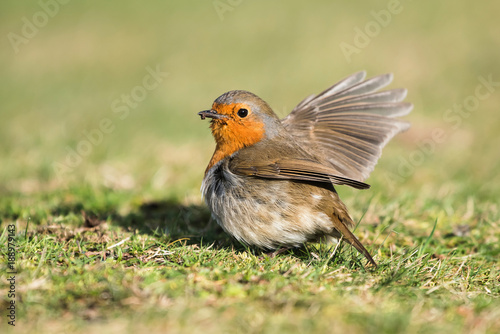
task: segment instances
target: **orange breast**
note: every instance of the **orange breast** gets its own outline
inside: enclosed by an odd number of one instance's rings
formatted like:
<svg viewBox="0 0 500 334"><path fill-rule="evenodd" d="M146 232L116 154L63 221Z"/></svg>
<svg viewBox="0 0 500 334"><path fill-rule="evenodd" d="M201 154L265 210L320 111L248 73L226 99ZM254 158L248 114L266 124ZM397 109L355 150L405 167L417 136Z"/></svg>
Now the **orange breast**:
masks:
<svg viewBox="0 0 500 334"><path fill-rule="evenodd" d="M255 115L251 115L247 118L239 119L233 115L233 111L246 106L240 106L236 103L231 105L217 106L217 111L222 114L228 115L228 119L221 119L213 120L210 126L216 142L216 148L205 173L217 163L221 160L231 155L241 149L247 147L256 143L263 139L265 134L264 125Z"/></svg>

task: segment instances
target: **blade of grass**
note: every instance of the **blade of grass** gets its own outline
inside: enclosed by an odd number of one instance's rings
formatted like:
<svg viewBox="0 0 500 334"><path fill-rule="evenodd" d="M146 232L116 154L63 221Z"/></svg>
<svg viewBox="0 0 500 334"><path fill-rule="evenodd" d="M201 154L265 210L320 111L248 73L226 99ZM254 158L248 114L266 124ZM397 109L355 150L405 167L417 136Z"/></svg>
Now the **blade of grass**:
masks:
<svg viewBox="0 0 500 334"><path fill-rule="evenodd" d="M438 218L436 218L433 228L430 234L425 241L423 245L420 249L418 253L418 257L420 258L424 253L428 246L434 234L438 222Z"/></svg>

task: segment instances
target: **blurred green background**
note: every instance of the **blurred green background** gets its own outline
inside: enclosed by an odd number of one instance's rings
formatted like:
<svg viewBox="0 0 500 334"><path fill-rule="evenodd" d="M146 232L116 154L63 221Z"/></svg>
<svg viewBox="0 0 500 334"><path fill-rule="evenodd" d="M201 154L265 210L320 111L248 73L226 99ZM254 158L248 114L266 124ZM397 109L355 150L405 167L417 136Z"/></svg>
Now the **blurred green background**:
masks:
<svg viewBox="0 0 500 334"><path fill-rule="evenodd" d="M415 109L407 118L413 125L411 130L392 141L369 181L377 186L375 192L397 191L400 187L423 187L431 194L445 186L455 191L489 197L499 195L500 119L498 115L499 87L465 116L460 116L460 125L446 119L446 111L475 93L480 76L500 82L500 37L497 16L500 4L494 1L474 3L451 1L433 2L401 1L384 25L377 22L373 13L392 10L391 1L336 2L326 1L211 1L203 2L125 1L52 3L3 1L0 8L2 38L0 52L0 190L3 194L38 192L82 183L115 188L136 189L156 196L197 197L204 168L214 148L207 122L201 122L195 112L208 107L219 94L232 89L248 89L267 101L283 117L305 96L318 92L355 71L366 69L369 76L390 72L396 74L392 86L409 88L408 101L415 103ZM147 67L169 73L157 87L148 91L123 120L112 109L112 102L132 92L148 74ZM105 118L111 120L113 129L74 167L57 174L53 163L64 163L67 156ZM411 173L401 167L436 128L444 130L447 137L421 159L414 155ZM359 46L363 45L347 59L340 45ZM367 44L356 35L366 29L371 29ZM403 174L391 188L384 185L395 175Z"/></svg>

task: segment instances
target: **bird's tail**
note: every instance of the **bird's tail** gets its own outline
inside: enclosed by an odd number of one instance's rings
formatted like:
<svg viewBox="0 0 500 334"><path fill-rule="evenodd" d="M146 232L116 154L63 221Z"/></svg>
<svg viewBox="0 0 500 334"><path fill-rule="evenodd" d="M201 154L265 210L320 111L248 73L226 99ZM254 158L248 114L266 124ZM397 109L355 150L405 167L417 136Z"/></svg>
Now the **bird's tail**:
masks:
<svg viewBox="0 0 500 334"><path fill-rule="evenodd" d="M377 267L377 265L370 254L366 249L356 237L349 229L346 225L353 226L354 224L352 220L346 212L342 216L335 212L331 216L333 221L336 232L340 233L347 242L355 248L362 254L363 254L368 261L375 267ZM337 237L339 236L335 235Z"/></svg>

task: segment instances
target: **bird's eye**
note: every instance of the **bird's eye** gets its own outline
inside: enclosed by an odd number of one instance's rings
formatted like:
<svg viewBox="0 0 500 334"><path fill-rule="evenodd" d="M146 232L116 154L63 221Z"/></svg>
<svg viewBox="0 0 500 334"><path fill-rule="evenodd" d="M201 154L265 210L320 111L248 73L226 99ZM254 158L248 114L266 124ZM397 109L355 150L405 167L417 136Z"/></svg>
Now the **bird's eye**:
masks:
<svg viewBox="0 0 500 334"><path fill-rule="evenodd" d="M248 114L248 110L243 108L242 108L240 109L239 109L237 113L240 118L243 118L247 116Z"/></svg>

